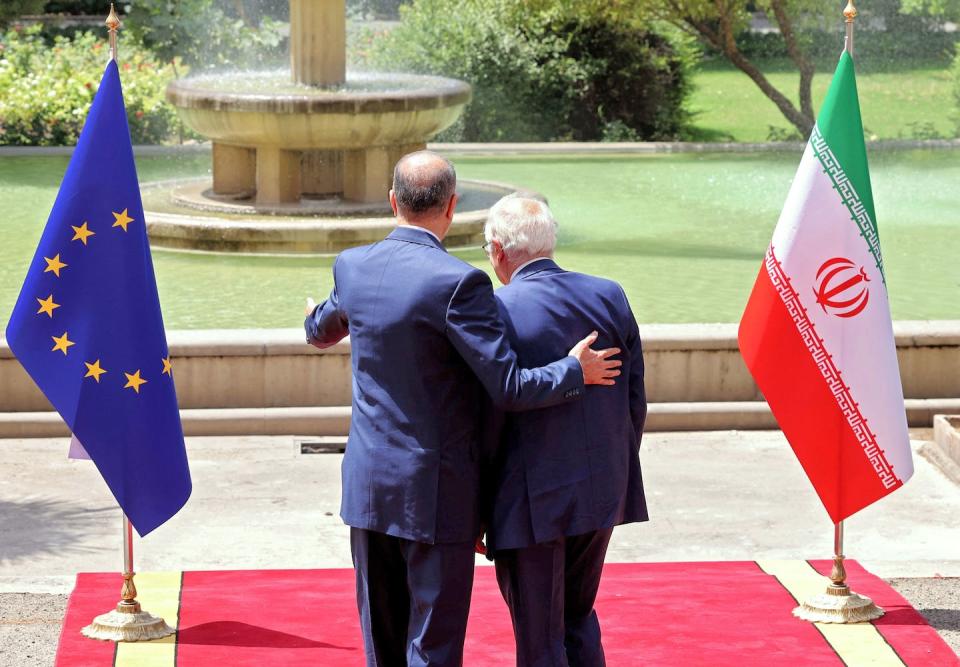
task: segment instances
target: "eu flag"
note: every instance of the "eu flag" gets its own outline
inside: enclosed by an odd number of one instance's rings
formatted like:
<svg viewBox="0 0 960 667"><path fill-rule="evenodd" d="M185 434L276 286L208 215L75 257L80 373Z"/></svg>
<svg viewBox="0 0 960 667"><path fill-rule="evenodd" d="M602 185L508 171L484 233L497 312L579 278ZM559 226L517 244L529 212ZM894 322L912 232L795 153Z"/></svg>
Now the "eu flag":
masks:
<svg viewBox="0 0 960 667"><path fill-rule="evenodd" d="M142 537L175 514L188 499L192 487L139 189L117 64L109 62L5 332L11 350L89 454L124 512Z"/></svg>

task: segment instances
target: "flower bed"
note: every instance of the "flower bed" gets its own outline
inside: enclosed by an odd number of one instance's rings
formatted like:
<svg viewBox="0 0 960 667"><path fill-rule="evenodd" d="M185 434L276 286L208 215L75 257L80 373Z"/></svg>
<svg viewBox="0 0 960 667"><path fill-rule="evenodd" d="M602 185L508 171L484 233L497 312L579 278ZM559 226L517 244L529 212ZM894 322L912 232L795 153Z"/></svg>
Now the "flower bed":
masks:
<svg viewBox="0 0 960 667"><path fill-rule="evenodd" d="M108 55L108 48L102 36L91 33L80 33L72 39L57 36L50 45L42 38L40 25L24 29L13 29L0 36L0 145L33 145L42 146L72 144L76 142L97 89ZM132 140L137 144L162 143L183 130L175 110L164 102L166 84L178 74L184 74L184 67L176 60L165 63L158 61L150 52L128 43L121 47L121 74Z"/></svg>

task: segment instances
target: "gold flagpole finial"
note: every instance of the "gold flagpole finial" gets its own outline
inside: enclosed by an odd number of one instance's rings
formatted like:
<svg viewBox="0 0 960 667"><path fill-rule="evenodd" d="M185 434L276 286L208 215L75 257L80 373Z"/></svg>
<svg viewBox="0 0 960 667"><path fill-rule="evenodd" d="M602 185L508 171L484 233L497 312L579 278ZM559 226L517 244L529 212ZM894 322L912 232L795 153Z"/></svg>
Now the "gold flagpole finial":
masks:
<svg viewBox="0 0 960 667"><path fill-rule="evenodd" d="M117 60L117 30L123 26L115 11L114 4L111 2L110 12L105 22L109 32L110 54L110 58L113 60Z"/></svg>
<svg viewBox="0 0 960 667"><path fill-rule="evenodd" d="M847 4L843 12L846 26L846 32L844 50L848 52L851 56L853 55L854 35L854 21L858 14L853 0L848 0Z"/></svg>
<svg viewBox="0 0 960 667"><path fill-rule="evenodd" d="M847 23L852 23L858 14L857 10L854 4L853 0L849 0L843 12L843 14Z"/></svg>

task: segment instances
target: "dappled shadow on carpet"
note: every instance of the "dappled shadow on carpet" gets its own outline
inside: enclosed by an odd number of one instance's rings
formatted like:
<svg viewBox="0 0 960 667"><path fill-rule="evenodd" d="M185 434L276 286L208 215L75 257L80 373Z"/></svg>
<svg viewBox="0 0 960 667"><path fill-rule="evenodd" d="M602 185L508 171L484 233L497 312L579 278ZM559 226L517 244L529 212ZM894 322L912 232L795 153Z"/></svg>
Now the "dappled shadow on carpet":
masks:
<svg viewBox="0 0 960 667"><path fill-rule="evenodd" d="M201 624L181 629L178 633L178 644L259 648L312 649L318 648L354 651L356 647L336 645L312 640L299 636L241 622L229 621L215 621Z"/></svg>
<svg viewBox="0 0 960 667"><path fill-rule="evenodd" d="M92 528L101 522L100 516L106 511L119 515L119 511L112 507L91 509L67 505L61 500L31 498L18 501L0 500L0 564L10 564L28 558L44 554L82 553L96 551L89 547L82 547L77 544L88 538Z"/></svg>

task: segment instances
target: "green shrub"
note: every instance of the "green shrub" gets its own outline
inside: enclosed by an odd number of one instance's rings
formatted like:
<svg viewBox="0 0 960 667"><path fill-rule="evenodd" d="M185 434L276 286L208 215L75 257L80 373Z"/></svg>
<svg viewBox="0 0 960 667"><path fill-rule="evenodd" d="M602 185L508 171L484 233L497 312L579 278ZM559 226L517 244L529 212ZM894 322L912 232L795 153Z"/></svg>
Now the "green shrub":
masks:
<svg viewBox="0 0 960 667"><path fill-rule="evenodd" d="M546 95L563 101L562 134L574 140L666 140L678 138L689 116L684 112L684 102L689 89L685 60L664 36L604 17L586 18L577 16L547 23L539 34L530 34L533 39L546 41L555 37L559 39L559 49L540 61Z"/></svg>
<svg viewBox="0 0 960 667"><path fill-rule="evenodd" d="M0 145L70 145L77 141L107 61L107 46L102 36L84 32L73 40L57 37L51 47L40 36L40 26L35 26L22 31L12 30L0 36ZM147 51L125 43L121 49L121 75L131 135L134 143L161 143L180 130L179 120L174 109L164 102L164 88L174 76L175 63L161 64Z"/></svg>
<svg viewBox="0 0 960 667"><path fill-rule="evenodd" d="M531 141L629 139L672 139L682 134L687 117L683 105L688 89L689 54L663 36L603 11L585 11L568 2L541 2L536 9L523 0L418 0L409 6L401 6L401 24L393 30L358 41L354 60L381 69L437 74L463 79L474 86L474 99L459 122L437 139L472 141Z"/></svg>

